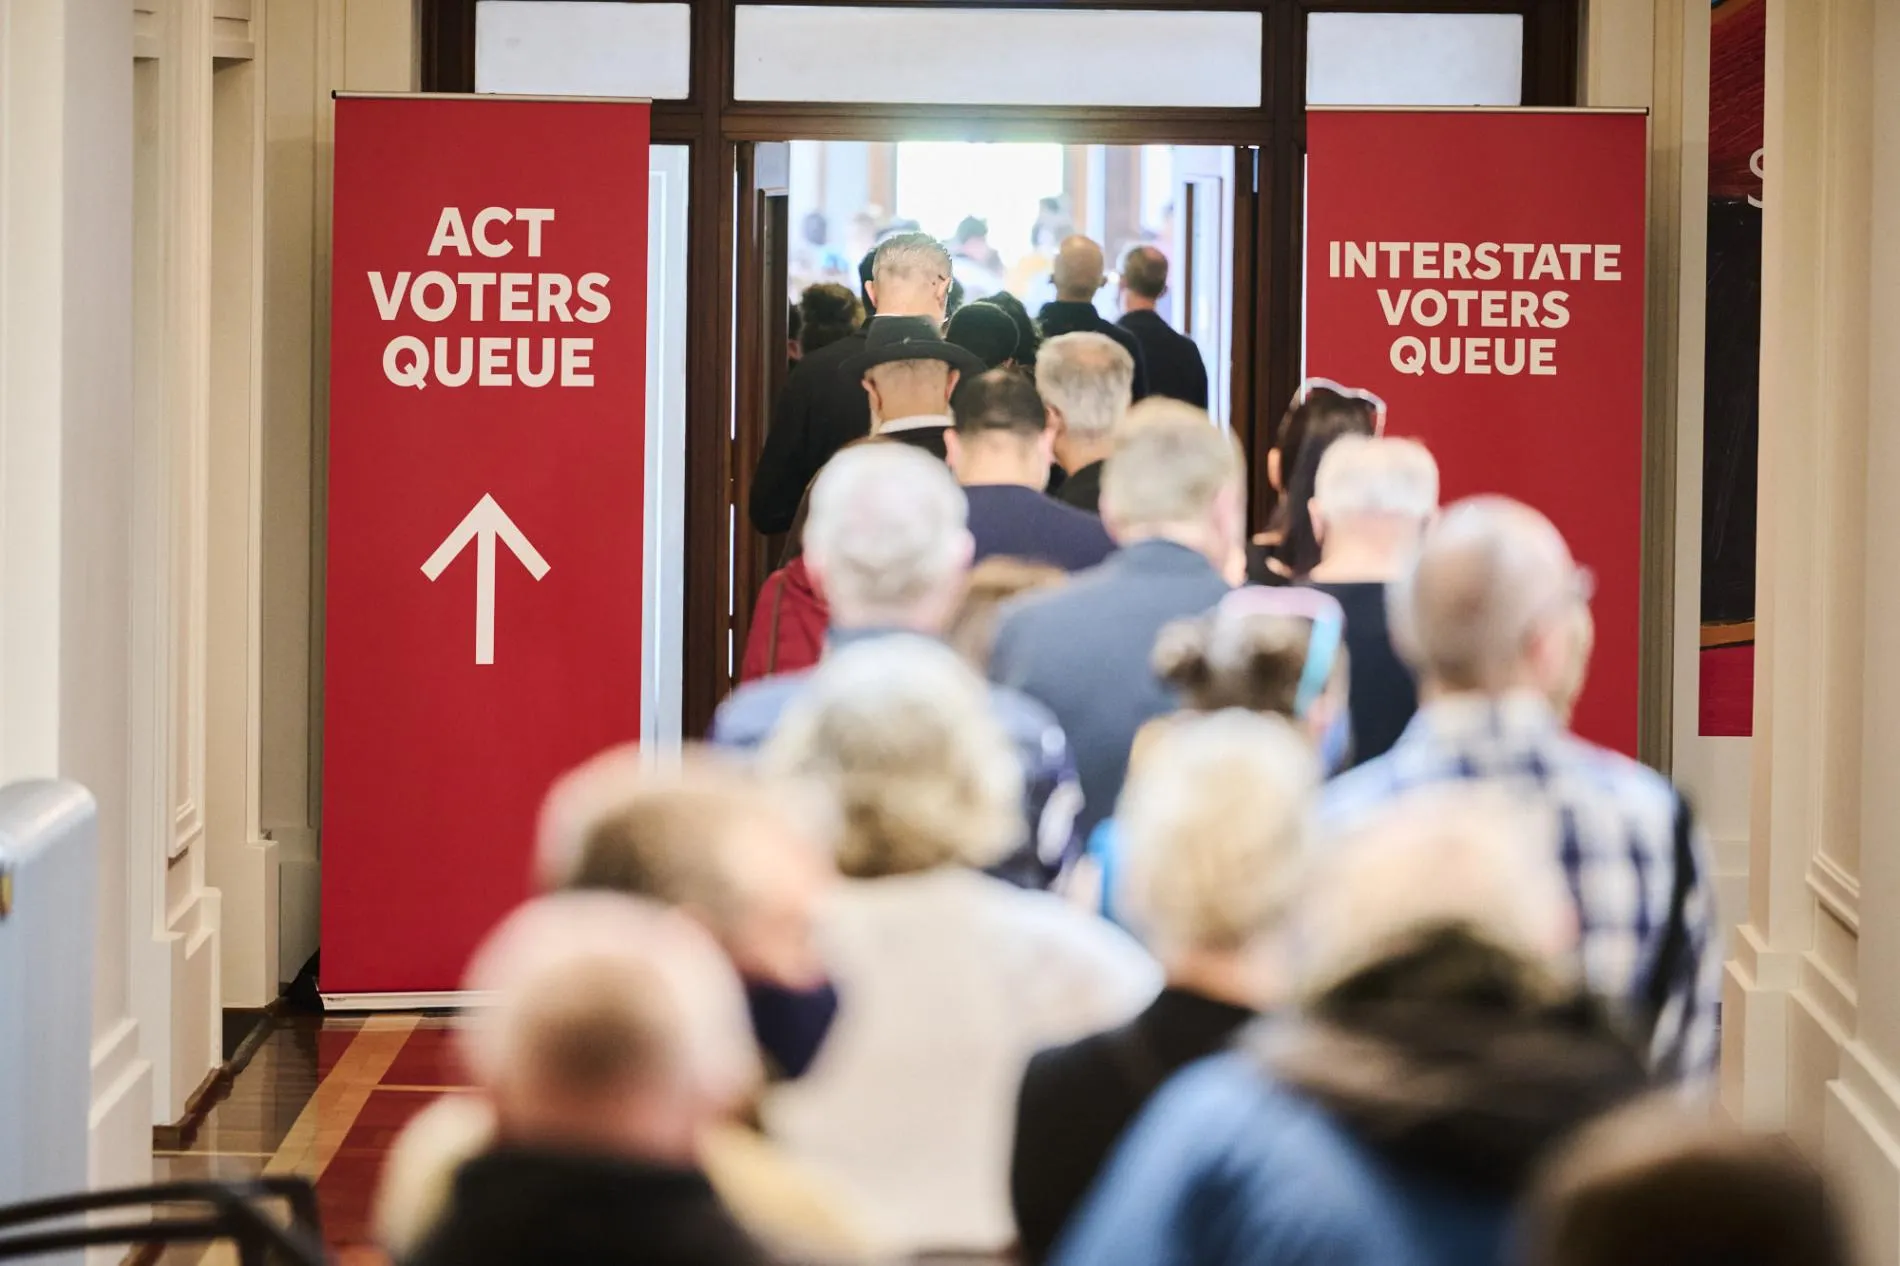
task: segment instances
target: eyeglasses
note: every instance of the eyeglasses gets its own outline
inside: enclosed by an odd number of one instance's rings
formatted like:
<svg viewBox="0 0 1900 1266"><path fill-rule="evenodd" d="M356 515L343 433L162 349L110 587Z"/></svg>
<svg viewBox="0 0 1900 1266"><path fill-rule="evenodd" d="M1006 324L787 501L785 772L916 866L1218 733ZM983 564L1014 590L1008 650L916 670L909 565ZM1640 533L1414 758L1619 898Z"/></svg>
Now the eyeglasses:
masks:
<svg viewBox="0 0 1900 1266"><path fill-rule="evenodd" d="M1387 404L1381 397L1365 389L1348 387L1323 377L1310 377L1299 383L1288 410L1297 408L1307 402L1316 390L1325 390L1346 398L1361 401L1371 406L1374 412L1374 434L1382 436L1387 414Z"/></svg>

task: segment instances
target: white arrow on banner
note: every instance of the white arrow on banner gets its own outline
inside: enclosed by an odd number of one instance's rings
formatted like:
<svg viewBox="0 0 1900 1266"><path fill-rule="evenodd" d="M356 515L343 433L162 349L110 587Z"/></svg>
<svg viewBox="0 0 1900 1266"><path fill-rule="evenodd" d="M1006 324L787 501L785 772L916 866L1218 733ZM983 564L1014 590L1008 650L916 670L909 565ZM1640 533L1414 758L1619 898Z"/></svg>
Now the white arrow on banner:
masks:
<svg viewBox="0 0 1900 1266"><path fill-rule="evenodd" d="M549 571L549 565L489 493L485 493L420 568L429 581L434 582L473 538L477 544L475 664L492 665L494 658L496 539L500 538L537 582Z"/></svg>

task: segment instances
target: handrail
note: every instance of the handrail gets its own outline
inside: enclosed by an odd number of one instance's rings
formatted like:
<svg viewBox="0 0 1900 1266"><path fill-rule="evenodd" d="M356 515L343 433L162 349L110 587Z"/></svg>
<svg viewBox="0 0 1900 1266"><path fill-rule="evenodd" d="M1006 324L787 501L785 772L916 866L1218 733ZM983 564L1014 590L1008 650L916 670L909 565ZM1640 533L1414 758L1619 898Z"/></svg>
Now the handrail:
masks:
<svg viewBox="0 0 1900 1266"><path fill-rule="evenodd" d="M19 1224L115 1208L197 1201L220 1203L235 1198L272 1197L286 1199L298 1221L316 1230L320 1222L315 1193L307 1178L296 1175L260 1175L253 1178L231 1181L193 1179L130 1187L81 1192L0 1206L0 1229Z"/></svg>
<svg viewBox="0 0 1900 1266"><path fill-rule="evenodd" d="M314 1190L304 1177L272 1175L239 1182L184 1181L65 1195L0 1208L0 1230L109 1210L194 1202L213 1206L212 1214L187 1217L163 1217L0 1235L0 1260L74 1249L114 1245L190 1243L235 1240L243 1266L264 1266L274 1252L295 1266L323 1266L329 1259L321 1241L320 1218ZM291 1212L288 1227L263 1214L254 1201L284 1199Z"/></svg>

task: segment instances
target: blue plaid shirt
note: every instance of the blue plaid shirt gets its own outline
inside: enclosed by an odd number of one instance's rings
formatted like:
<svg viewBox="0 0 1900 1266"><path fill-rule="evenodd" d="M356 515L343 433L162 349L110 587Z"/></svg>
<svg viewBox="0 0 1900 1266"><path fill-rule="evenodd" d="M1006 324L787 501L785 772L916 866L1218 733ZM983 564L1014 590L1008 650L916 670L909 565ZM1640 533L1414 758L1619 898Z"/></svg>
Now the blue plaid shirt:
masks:
<svg viewBox="0 0 1900 1266"><path fill-rule="evenodd" d="M1579 911L1581 972L1593 990L1638 1017L1650 1006L1674 892L1677 816L1688 812L1669 781L1655 771L1568 733L1542 699L1524 692L1503 697L1453 696L1424 705L1390 752L1335 779L1322 795L1321 824L1330 831L1350 829L1387 802L1414 788L1463 780L1483 780L1522 793L1551 810L1559 831L1556 847ZM1696 831L1691 841L1696 866L1683 906L1684 944L1655 1022L1649 1055L1652 1068L1662 1077L1697 1078L1712 1071L1717 1055L1716 1023L1723 968L1704 841Z"/></svg>
<svg viewBox="0 0 1900 1266"><path fill-rule="evenodd" d="M1081 855L1084 839L1076 828L1083 802L1077 767L1065 731L1046 707L1016 690L991 683L989 690L992 710L1015 749L1023 773L1025 839L1013 853L989 872L1023 887L1046 888ZM710 740L717 746L744 752L756 751L773 734L783 714L803 696L811 677L811 669L768 676L741 686L716 710ZM828 651L874 638L923 636L897 629L833 630L827 636Z"/></svg>

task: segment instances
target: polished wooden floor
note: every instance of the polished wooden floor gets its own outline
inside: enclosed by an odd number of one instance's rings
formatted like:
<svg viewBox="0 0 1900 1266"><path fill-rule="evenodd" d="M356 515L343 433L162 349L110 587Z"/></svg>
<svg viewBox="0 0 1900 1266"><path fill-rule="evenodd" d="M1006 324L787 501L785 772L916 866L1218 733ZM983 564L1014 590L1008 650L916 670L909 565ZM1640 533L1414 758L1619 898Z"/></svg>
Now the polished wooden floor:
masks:
<svg viewBox="0 0 1900 1266"><path fill-rule="evenodd" d="M188 1149L156 1153L154 1180L248 1177L264 1173L305 1175L316 1181L326 1238L341 1263L366 1265L386 1260L368 1239L370 1205L383 1160L397 1132L412 1115L434 1099L463 1089L450 1043L452 1020L411 1015L279 1019L234 1081L228 1094L211 1108ZM169 1250L160 1260L167 1266L235 1261L227 1248Z"/></svg>

